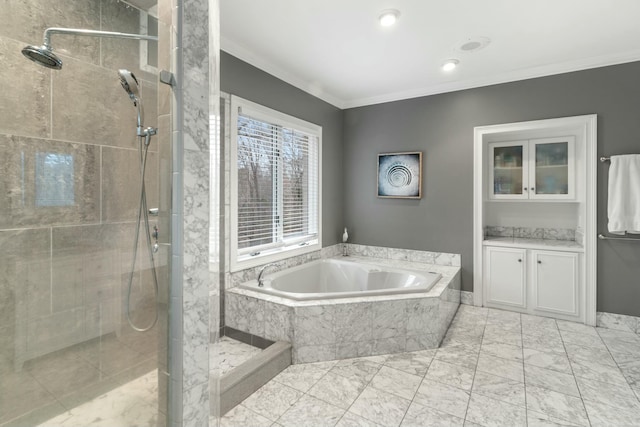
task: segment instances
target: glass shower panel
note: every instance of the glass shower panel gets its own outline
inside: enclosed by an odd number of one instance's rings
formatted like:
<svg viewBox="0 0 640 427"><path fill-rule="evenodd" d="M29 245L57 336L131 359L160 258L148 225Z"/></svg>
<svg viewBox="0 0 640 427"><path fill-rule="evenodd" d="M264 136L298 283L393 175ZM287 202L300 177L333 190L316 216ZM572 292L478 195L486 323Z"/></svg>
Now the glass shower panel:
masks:
<svg viewBox="0 0 640 427"><path fill-rule="evenodd" d="M167 324L169 273L168 257L170 205L170 140L169 91L159 91L157 74L142 66L140 41L56 35L51 43L63 62L62 70L50 70L25 59L20 50L27 45L41 45L43 31L49 26L135 33L141 33L141 10L130 2L115 0L89 0L81 2L26 0L6 3L0 10L0 51L9 73L0 73L0 171L0 352L0 426L85 425L98 418L111 425L165 425L166 406ZM154 258L160 292L156 295L145 235L141 232L129 303L127 299L139 198L139 142L136 136L136 108L120 86L117 69L129 69L136 75L145 109L144 125L160 129L151 142L147 162L146 191L149 208L159 208L159 215L151 218L150 227L159 226L159 249ZM151 325L157 311L159 322L147 332L137 332L129 325L127 313L136 326ZM160 63L169 57L170 46L160 43L157 59ZM145 10L155 15L157 8L146 0ZM158 23L158 32L170 33L165 24Z"/></svg>
<svg viewBox="0 0 640 427"><path fill-rule="evenodd" d="M568 142L562 142L558 143L547 143L535 144L535 160L536 194L568 194L569 186Z"/></svg>

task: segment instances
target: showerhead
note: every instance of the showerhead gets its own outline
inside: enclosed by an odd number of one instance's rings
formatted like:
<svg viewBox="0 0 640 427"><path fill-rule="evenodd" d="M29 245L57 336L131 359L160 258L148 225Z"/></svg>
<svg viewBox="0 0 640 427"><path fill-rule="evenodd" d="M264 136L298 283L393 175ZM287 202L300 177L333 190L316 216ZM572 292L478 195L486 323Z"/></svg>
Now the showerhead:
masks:
<svg viewBox="0 0 640 427"><path fill-rule="evenodd" d="M139 101L139 85L138 81L133 73L128 70L124 69L118 70L118 74L120 78L120 82L123 88L129 95L134 104L137 105Z"/></svg>
<svg viewBox="0 0 640 427"><path fill-rule="evenodd" d="M35 46L29 45L22 49L22 52L24 56L42 66L53 69L58 70L62 68L63 63L61 59L56 56L48 46Z"/></svg>

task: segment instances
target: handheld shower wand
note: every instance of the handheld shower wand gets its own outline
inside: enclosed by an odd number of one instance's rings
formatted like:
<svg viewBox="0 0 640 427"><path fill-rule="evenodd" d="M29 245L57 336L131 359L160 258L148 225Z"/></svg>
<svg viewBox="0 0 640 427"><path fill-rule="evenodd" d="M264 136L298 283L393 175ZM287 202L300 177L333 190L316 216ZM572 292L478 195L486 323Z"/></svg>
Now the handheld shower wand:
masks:
<svg viewBox="0 0 640 427"><path fill-rule="evenodd" d="M137 256L139 236L141 223L144 220L148 254L150 263L155 294L156 304L158 295L158 282L155 265L154 255L155 249L152 244L151 235L151 229L149 221L149 210L147 206L145 183L146 161L151 138L158 130L151 127L143 128L143 105L139 90L139 83L134 74L128 70L124 69L119 69L118 73L121 85L129 96L137 110L137 135L140 140L139 148L140 168L140 194L136 227L133 249L132 264L129 274L126 307L127 320L133 329L140 332L144 332L153 328L157 322L158 318L158 312L156 306L154 318L151 324L145 327L140 327L136 326L131 318L130 307L130 301ZM154 227L154 237L157 243L158 231L157 227Z"/></svg>

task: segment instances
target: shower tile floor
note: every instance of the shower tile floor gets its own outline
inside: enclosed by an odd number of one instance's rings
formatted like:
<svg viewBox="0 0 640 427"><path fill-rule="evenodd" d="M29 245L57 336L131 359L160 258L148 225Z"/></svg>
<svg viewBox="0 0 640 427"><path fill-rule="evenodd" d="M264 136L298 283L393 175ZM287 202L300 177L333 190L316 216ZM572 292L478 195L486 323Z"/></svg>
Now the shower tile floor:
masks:
<svg viewBox="0 0 640 427"><path fill-rule="evenodd" d="M78 406L39 425L38 427L90 427L148 426L152 427L157 426L158 412L158 380L157 369L147 374Z"/></svg>
<svg viewBox="0 0 640 427"><path fill-rule="evenodd" d="M497 310L461 305L440 349L434 350L290 366L224 416L220 425L225 427L336 426L340 427L479 426L640 426L640 337L636 334L591 327L580 324ZM217 421L212 418L210 425L215 426Z"/></svg>

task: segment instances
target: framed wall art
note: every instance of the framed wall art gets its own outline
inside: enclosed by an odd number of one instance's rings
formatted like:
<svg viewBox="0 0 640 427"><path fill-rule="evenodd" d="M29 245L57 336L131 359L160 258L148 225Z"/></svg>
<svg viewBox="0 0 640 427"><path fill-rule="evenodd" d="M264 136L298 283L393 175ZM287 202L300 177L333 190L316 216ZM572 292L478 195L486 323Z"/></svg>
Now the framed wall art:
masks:
<svg viewBox="0 0 640 427"><path fill-rule="evenodd" d="M420 199L422 194L422 152L402 152L400 153L382 153L378 155L378 173L377 196L381 198L395 198Z"/></svg>

